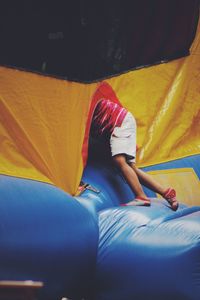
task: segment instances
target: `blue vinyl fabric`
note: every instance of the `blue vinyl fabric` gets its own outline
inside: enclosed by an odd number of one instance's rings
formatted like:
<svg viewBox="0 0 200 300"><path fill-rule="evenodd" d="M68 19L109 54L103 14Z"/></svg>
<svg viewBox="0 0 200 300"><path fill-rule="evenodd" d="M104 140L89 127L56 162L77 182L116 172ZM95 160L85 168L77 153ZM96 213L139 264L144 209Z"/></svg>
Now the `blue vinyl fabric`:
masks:
<svg viewBox="0 0 200 300"><path fill-rule="evenodd" d="M99 243L94 291L94 295L90 300L144 300L148 299L157 300L169 300L173 299L180 300L200 300L200 206L191 207L181 204L176 212L172 211L165 199L157 199L152 191L145 189L148 196L152 197L151 207L120 207L119 204L127 202L133 199L134 195L121 175L113 166L108 155L98 147L96 151L90 153L89 160L83 175L83 180L98 189L99 193L87 190L78 198L82 204L99 217ZM148 170L192 167L197 172L200 155L175 161L146 168Z"/></svg>
<svg viewBox="0 0 200 300"><path fill-rule="evenodd" d="M199 179L200 179L200 155L192 155L194 156L190 156L175 160L176 161L171 161L160 164L155 165L143 168L145 171L158 170L164 170L178 168L193 168L195 172Z"/></svg>
<svg viewBox="0 0 200 300"><path fill-rule="evenodd" d="M173 299L180 300L198 300L200 293L200 207L190 208L185 208L177 212L169 212L167 207L152 206L151 208L139 207L112 208L100 212L100 218L99 222L100 232L98 260L97 264L96 293L96 300L127 300L136 299L169 300Z"/></svg>
<svg viewBox="0 0 200 300"><path fill-rule="evenodd" d="M44 286L39 295L41 300L60 300L63 296L73 300L142 300L146 299L159 300L199 300L200 290L200 207L188 207L182 203L176 212L172 211L165 199L156 199L154 194L147 189L147 194L152 197L152 203L150 207L120 207L119 204L127 202L133 199L134 195L120 173L115 169L107 156L100 157L95 152L90 158L83 174L83 180L96 188L98 193L87 189L78 197L72 197L54 186L36 181L22 179L6 176L0 176L1 199L0 204L0 280L29 280L44 281ZM187 158L187 167L198 167L199 156ZM178 162L178 167L186 167L184 159ZM162 164L155 169L170 168L169 165ZM173 168L177 165L174 161Z"/></svg>
<svg viewBox="0 0 200 300"><path fill-rule="evenodd" d="M76 200L61 190L51 185L35 181L22 179L6 176L0 176L0 242L0 280L34 280L44 282L44 288L41 289L40 299L55 300L65 297L76 299L80 299L87 294L93 279L94 271L96 263L96 257L98 238L98 226L93 216Z"/></svg>

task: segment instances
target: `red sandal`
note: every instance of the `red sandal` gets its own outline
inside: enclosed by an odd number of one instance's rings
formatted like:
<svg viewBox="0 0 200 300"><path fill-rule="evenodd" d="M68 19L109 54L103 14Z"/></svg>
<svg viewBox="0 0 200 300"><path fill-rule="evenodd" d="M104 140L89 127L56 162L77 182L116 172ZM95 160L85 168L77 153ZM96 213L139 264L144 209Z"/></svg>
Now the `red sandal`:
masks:
<svg viewBox="0 0 200 300"><path fill-rule="evenodd" d="M172 188L168 188L163 195L163 197L167 200L170 205L172 209L172 210L176 211L178 208L179 204L176 198L176 191Z"/></svg>

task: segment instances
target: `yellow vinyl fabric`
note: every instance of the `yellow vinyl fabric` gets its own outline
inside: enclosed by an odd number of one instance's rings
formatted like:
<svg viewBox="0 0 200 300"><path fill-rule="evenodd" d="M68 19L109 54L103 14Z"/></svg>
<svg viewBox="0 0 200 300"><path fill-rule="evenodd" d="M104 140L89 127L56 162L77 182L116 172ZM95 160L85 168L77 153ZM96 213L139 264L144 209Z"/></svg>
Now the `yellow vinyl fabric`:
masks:
<svg viewBox="0 0 200 300"><path fill-rule="evenodd" d="M0 67L0 173L8 175L37 180L53 184L74 195L80 182L84 166L82 156L82 149L85 135L86 125L93 97L98 83L86 84L67 81L9 68ZM159 65L130 72L106 80L112 87L121 103L134 114L138 124L137 141L139 148L137 160L139 166L147 166L199 153L200 148L200 27L199 27L192 47L190 56Z"/></svg>
<svg viewBox="0 0 200 300"><path fill-rule="evenodd" d="M200 181L193 168L178 168L176 169L159 170L153 171L149 171L148 173L158 182L164 186L174 186L172 187L176 190L177 198L182 201L180 202L191 206L199 206L200 204ZM162 198L161 195L157 194L157 198Z"/></svg>
<svg viewBox="0 0 200 300"><path fill-rule="evenodd" d="M73 195L79 183L83 168L83 163L81 158L81 154L89 105L89 101L97 84L89 85L80 84L43 76L27 72L1 67L0 70L0 173L13 176L32 179L54 184Z"/></svg>
<svg viewBox="0 0 200 300"><path fill-rule="evenodd" d="M139 148L137 160L139 166L146 166L164 162L200 153L200 24L199 24L196 36L192 46L190 56L151 67L133 71L111 79L106 81L112 86L121 102L128 109L135 115L138 127L137 139Z"/></svg>

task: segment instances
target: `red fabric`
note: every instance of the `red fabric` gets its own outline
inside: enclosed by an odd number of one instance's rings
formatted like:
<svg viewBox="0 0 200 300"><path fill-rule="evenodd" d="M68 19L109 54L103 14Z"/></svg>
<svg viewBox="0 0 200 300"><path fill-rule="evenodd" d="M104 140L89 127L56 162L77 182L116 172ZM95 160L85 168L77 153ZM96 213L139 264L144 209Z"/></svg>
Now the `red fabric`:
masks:
<svg viewBox="0 0 200 300"><path fill-rule="evenodd" d="M95 111L92 120L94 128L94 131L97 136L101 135L105 132L111 134L115 127L120 127L127 113L127 111L125 108L118 104L113 102L108 99L102 99L97 105L95 109Z"/></svg>
<svg viewBox="0 0 200 300"><path fill-rule="evenodd" d="M102 98L110 99L111 101L120 105L121 106L122 106L114 91L110 85L107 82L103 81L98 86L92 98L88 116L87 120L85 134L82 149L82 157L84 166L86 165L88 156L88 147L90 130L93 114L97 104L101 101Z"/></svg>

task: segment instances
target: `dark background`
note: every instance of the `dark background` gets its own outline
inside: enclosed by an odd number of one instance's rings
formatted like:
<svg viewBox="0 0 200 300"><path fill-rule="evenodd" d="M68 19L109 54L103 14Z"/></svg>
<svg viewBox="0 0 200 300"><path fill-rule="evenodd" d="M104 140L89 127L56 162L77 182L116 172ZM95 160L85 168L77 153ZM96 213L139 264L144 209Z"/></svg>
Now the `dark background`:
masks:
<svg viewBox="0 0 200 300"><path fill-rule="evenodd" d="M85 82L90 82L125 72L129 70L162 62L188 55L190 47L195 35L199 13L199 0L103 0L99 1L91 0L60 0L55 1L21 0L14 1L0 0L0 64L39 72L52 75L70 80Z"/></svg>

